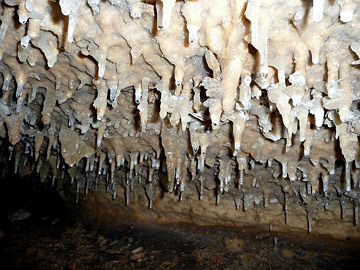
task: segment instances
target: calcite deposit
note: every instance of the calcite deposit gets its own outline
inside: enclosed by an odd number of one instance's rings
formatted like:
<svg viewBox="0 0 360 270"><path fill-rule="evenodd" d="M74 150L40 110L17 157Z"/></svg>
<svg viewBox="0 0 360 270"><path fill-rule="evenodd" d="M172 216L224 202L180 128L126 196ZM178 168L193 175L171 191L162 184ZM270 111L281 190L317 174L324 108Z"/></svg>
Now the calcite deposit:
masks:
<svg viewBox="0 0 360 270"><path fill-rule="evenodd" d="M339 236L359 234L358 215L360 201L359 180L360 156L358 136L360 132L360 114L358 103L360 96L360 3L356 0L186 0L182 1L170 0L5 0L1 2L0 51L0 66L2 91L0 103L0 133L2 140L1 169L5 172L11 168L22 176L32 174L43 182L49 181L60 190L71 189L78 200L98 200L123 213L164 222L179 221L206 224L223 223L235 225L241 223L277 225Z"/></svg>

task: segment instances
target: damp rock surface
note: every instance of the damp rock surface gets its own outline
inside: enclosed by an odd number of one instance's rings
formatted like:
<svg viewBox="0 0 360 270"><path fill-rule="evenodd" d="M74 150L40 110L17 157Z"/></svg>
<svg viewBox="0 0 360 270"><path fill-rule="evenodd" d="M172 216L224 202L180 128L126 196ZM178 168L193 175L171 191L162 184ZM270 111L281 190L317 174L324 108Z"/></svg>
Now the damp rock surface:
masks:
<svg viewBox="0 0 360 270"><path fill-rule="evenodd" d="M204 225L218 224L236 226L240 223L256 225L273 225L285 230L298 230L341 237L359 237L358 215L360 202L359 180L360 152L358 137L360 133L359 110L360 4L355 0L316 0L310 1L258 0L199 0L195 1L155 0L59 0L2 0L0 8L0 83L2 90L0 104L1 169L4 176L10 171L23 177L28 175L56 187L65 199L86 204L102 217L117 215L162 223L193 222Z"/></svg>

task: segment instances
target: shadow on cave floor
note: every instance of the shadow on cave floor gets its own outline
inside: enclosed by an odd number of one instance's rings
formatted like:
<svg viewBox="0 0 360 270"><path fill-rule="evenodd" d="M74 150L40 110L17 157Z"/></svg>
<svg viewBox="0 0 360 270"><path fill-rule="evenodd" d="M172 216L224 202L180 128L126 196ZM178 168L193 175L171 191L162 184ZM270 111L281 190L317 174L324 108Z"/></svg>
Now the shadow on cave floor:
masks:
<svg viewBox="0 0 360 270"><path fill-rule="evenodd" d="M253 228L202 227L181 224L168 226L150 225L117 225L111 229L98 228L92 224L81 222L77 217L77 210L68 207L54 189L33 183L28 179L21 180L14 178L0 180L0 269L195 269L360 269L360 243L350 239L342 241L300 233L276 233Z"/></svg>

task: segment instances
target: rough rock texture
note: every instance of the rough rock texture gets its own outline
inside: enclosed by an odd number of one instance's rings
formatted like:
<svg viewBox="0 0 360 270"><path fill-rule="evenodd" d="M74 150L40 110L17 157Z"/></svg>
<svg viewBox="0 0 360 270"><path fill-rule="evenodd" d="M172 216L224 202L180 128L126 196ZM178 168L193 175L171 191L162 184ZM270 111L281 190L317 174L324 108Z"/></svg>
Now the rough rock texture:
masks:
<svg viewBox="0 0 360 270"><path fill-rule="evenodd" d="M1 2L0 51L3 94L0 103L0 135L4 138L1 159L3 171L7 171L9 159L15 160L15 173L22 175L34 173L43 181L50 180L61 189L71 182L79 200L80 194L98 189L97 193L84 199L104 202L111 209L141 218L163 222L190 221L205 224L222 223L236 225L240 222L282 225L338 236L358 235L358 211L360 201L358 175L360 164L358 135L360 131L359 110L360 4L355 0L293 0L223 0L176 1L172 0L145 1L135 0L6 0Z"/></svg>

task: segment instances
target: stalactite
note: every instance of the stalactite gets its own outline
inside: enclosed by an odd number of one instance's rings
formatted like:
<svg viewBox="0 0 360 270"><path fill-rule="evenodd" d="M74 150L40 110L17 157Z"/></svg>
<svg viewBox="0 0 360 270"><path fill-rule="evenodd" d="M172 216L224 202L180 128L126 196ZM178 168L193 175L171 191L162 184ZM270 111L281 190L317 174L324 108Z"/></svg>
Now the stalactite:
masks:
<svg viewBox="0 0 360 270"><path fill-rule="evenodd" d="M71 43L72 41L73 43L73 38L77 22L77 16L79 5L78 0L60 0L59 5L60 3L61 10L63 14L64 15L69 17L67 33L67 42Z"/></svg>

